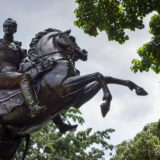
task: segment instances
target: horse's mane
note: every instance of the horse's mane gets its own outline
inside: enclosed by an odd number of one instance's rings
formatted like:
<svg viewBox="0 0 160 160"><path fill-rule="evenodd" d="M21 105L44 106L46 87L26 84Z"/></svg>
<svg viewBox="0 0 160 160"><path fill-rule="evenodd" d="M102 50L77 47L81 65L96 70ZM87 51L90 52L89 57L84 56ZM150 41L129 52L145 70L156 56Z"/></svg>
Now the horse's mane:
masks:
<svg viewBox="0 0 160 160"><path fill-rule="evenodd" d="M47 29L36 34L35 36L31 41L30 46L29 44L30 48L28 51L28 56L31 57L37 55L36 49L36 45L38 42L42 37L43 36L51 32L61 32L61 31L56 29L50 28Z"/></svg>

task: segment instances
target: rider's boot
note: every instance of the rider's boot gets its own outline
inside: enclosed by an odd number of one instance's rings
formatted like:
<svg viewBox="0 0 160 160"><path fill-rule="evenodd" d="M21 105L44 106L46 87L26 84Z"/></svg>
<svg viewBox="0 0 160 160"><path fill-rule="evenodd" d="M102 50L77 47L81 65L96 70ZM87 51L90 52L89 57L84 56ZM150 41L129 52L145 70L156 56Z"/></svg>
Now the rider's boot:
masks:
<svg viewBox="0 0 160 160"><path fill-rule="evenodd" d="M30 112L30 116L33 117L34 117L40 113L41 112L45 110L46 110L45 106L41 106L39 105L37 100L36 99L35 94L32 87L30 79L30 76L28 75L22 75L21 78L20 83L20 87L22 94L24 98L24 100L28 107Z"/></svg>
<svg viewBox="0 0 160 160"><path fill-rule="evenodd" d="M66 133L67 131L71 131L76 130L76 129L78 125L65 124L62 120L60 116L59 115L57 116L53 119L53 121L59 129L62 134Z"/></svg>

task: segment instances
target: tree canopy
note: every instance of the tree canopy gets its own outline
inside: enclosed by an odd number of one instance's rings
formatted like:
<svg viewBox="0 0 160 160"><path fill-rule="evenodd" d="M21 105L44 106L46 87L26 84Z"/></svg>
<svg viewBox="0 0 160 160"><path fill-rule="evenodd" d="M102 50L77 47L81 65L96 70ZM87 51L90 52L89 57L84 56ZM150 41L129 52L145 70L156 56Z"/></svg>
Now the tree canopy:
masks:
<svg viewBox="0 0 160 160"><path fill-rule="evenodd" d="M135 29L141 29L145 28L143 20L148 14L154 11L158 13L152 17L150 23L150 32L153 36L151 41L143 45L138 51L139 57L140 55L141 60L134 59L132 62L133 66L131 68L134 72L141 71L147 71L151 68L154 72L159 73L160 71L160 57L159 59L160 51L159 52L160 44L160 5L159 0L76 0L76 3L78 3L78 8L74 10L77 20L73 23L80 28L83 28L84 32L92 36L97 36L99 32L104 31L107 35L109 40L112 41L114 40L122 44L129 39L129 36L125 34L127 30L135 31Z"/></svg>
<svg viewBox="0 0 160 160"><path fill-rule="evenodd" d="M113 145L112 145L107 142L110 138L110 134L115 130L111 129L107 129L103 131L99 131L93 132L91 128L86 129L86 130L75 132L71 132L64 135L61 134L53 123L51 123L45 127L38 132L34 133L31 138L31 146L28 154L27 155L26 160L100 160L98 159L104 160L105 151L110 151L113 149ZM79 124L84 124L84 119L80 116L81 112L75 109L71 109L65 113L64 121L66 117L68 117ZM14 160L18 160L21 159L25 144L23 143L19 148L19 150L15 156Z"/></svg>
<svg viewBox="0 0 160 160"><path fill-rule="evenodd" d="M141 58L141 60L133 59L132 64L134 65L130 68L135 72L140 71L140 72L144 71L148 72L150 68L151 69L156 73L160 73L160 15L158 14L154 14L151 19L149 24L150 28L150 32L152 35L152 40L144 45L138 49L138 54Z"/></svg>
<svg viewBox="0 0 160 160"><path fill-rule="evenodd" d="M160 121L158 122L152 123L148 125L145 126L143 130L134 137L134 139L128 141L124 141L119 145L117 147L115 155L109 160L159 160L160 158Z"/></svg>

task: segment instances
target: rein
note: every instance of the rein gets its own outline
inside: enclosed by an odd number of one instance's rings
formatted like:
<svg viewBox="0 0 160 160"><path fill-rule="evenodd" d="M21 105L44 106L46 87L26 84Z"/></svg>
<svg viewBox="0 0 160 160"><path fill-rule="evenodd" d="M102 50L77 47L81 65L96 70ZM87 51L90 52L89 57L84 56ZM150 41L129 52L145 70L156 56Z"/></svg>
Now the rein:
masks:
<svg viewBox="0 0 160 160"><path fill-rule="evenodd" d="M44 55L39 56L35 57L32 61L36 61L41 58L47 56L57 53L62 53L62 51L54 51L56 52L51 52ZM61 57L61 59L62 59L62 58Z"/></svg>

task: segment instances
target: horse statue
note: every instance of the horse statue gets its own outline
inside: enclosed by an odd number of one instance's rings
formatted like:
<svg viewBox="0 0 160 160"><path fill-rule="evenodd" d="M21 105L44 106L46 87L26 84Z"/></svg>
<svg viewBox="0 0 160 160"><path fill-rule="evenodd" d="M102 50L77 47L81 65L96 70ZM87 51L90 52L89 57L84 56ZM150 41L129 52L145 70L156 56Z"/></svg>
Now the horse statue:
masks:
<svg viewBox="0 0 160 160"><path fill-rule="evenodd" d="M45 110L34 117L30 117L28 114L29 112L24 102L23 98L19 89L7 91L7 94L0 94L0 160L11 160L16 152L19 145L24 137L28 140L30 133L37 131L44 126L58 115L71 107L79 108L97 94L97 92L102 88L103 94L101 109L102 115L104 118L109 110L112 97L110 92L107 86L109 84L117 84L122 85L127 87L131 90L135 90L136 94L142 96L148 94L145 90L137 85L131 81L118 79L112 77L104 76L101 73L97 72L90 74L81 76L79 71L75 67L75 62L78 60L87 61L87 51L81 48L77 45L75 37L70 35L71 30L63 32L59 30L53 29L50 28L39 33L32 39L28 53L28 55L20 65L20 71L25 73L30 74L37 97L41 105L47 106ZM23 159L26 158L24 154Z"/></svg>

